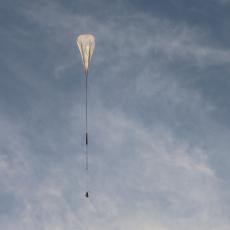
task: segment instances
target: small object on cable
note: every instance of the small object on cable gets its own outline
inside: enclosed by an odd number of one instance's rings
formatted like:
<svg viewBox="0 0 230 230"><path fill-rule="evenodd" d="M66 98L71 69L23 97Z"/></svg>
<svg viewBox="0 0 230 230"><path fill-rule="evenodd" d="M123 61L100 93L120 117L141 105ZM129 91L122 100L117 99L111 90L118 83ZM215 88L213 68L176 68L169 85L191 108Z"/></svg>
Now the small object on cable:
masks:
<svg viewBox="0 0 230 230"><path fill-rule="evenodd" d="M85 195L86 198L89 198L89 192L86 192Z"/></svg>
<svg viewBox="0 0 230 230"><path fill-rule="evenodd" d="M88 133L86 133L86 145L88 145Z"/></svg>

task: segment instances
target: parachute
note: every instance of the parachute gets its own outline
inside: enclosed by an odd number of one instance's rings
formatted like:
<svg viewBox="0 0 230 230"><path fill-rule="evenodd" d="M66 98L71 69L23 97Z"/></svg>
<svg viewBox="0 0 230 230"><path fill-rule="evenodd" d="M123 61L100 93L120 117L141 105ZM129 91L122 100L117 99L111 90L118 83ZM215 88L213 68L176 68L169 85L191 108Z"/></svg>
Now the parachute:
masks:
<svg viewBox="0 0 230 230"><path fill-rule="evenodd" d="M85 197L88 198L89 198L88 182L88 123L88 116L87 97L87 90L88 74L89 66L93 53L95 46L95 38L93 35L89 34L83 34L78 36L77 41L78 48L79 48L83 64L85 76L85 101L85 147L85 159L86 179L86 190Z"/></svg>
<svg viewBox="0 0 230 230"><path fill-rule="evenodd" d="M86 78L88 76L88 72L89 66L93 53L95 46L95 37L93 35L89 34L81 34L83 35L79 35L77 39L77 44L79 48L83 64L85 74Z"/></svg>

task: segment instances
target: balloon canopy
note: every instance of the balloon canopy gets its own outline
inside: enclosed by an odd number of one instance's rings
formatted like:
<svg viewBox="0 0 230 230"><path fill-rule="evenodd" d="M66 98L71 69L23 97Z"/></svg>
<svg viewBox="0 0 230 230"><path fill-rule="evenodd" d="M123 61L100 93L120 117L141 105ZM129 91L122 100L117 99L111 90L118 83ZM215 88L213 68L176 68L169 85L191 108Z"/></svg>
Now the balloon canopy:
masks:
<svg viewBox="0 0 230 230"><path fill-rule="evenodd" d="M86 78L88 76L88 72L89 66L93 53L95 46L95 37L91 34L82 34L78 36L77 40L77 44L79 48L83 64L85 74Z"/></svg>

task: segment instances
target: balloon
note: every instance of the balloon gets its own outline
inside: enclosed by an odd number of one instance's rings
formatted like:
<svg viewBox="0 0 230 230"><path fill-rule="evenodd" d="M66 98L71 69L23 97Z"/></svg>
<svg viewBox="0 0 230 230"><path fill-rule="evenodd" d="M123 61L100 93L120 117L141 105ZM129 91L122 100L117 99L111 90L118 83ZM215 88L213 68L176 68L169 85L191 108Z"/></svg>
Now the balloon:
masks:
<svg viewBox="0 0 230 230"><path fill-rule="evenodd" d="M91 34L82 34L78 36L77 40L77 44L79 48L83 64L85 74L86 78L88 76L88 72L89 66L93 53L95 46L95 37Z"/></svg>
<svg viewBox="0 0 230 230"><path fill-rule="evenodd" d="M86 87L85 94L86 92L85 103L86 101L85 106L86 111L85 116L86 116L85 123L86 144L85 149L86 164L85 166L87 179L86 177L86 190L85 197L88 198L89 198L88 184L88 130L87 126L88 127L87 123L88 119L87 99L87 86L88 72L89 66L92 56L95 46L95 38L93 35L89 34L82 34L80 35L79 35L76 41L79 48L83 64L85 75L85 80L86 84L85 85Z"/></svg>

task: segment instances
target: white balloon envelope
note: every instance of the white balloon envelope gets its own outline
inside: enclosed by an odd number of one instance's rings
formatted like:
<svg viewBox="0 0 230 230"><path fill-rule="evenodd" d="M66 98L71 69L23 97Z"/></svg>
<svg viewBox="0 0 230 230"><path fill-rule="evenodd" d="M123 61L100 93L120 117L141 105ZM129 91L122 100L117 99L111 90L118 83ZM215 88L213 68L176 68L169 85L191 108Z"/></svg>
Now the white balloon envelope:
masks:
<svg viewBox="0 0 230 230"><path fill-rule="evenodd" d="M85 74L86 78L88 76L88 72L89 66L93 53L95 46L95 37L91 34L82 34L78 36L77 40L77 44L79 48L83 64Z"/></svg>

